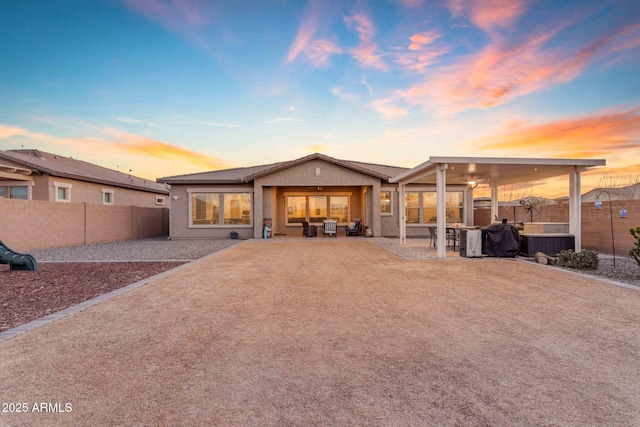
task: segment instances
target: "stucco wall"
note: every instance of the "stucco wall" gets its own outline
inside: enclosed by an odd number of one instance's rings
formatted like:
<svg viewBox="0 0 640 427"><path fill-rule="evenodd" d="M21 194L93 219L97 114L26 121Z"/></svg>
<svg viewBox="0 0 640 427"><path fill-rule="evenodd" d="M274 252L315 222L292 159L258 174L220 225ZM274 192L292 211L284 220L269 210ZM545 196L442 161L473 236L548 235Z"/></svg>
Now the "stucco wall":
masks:
<svg viewBox="0 0 640 427"><path fill-rule="evenodd" d="M186 189L202 189L202 191L227 192L253 192L253 185L242 185L172 185L170 197L170 224L169 231L171 238L181 239L182 238L229 238L230 231L236 231L241 239L247 239L253 237L254 231L253 225L224 225L208 228L201 227L195 228L189 228L189 194ZM255 209L255 202L252 206L252 221L256 222ZM255 201L255 193L251 199Z"/></svg>
<svg viewBox="0 0 640 427"><path fill-rule="evenodd" d="M14 250L21 251L70 246L167 235L169 219L168 208L147 208L97 205L82 203L53 203L48 201L0 199L0 210L2 217L0 224L0 239Z"/></svg>

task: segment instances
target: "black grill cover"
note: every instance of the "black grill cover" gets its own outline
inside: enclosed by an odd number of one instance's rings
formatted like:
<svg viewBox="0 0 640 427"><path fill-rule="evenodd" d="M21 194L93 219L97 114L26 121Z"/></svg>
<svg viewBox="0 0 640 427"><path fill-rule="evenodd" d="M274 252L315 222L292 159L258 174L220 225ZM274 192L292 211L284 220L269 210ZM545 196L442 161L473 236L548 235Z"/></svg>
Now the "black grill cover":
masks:
<svg viewBox="0 0 640 427"><path fill-rule="evenodd" d="M509 224L494 224L483 228L482 227L483 253L489 256L502 257L516 257L520 250L520 236L517 228Z"/></svg>

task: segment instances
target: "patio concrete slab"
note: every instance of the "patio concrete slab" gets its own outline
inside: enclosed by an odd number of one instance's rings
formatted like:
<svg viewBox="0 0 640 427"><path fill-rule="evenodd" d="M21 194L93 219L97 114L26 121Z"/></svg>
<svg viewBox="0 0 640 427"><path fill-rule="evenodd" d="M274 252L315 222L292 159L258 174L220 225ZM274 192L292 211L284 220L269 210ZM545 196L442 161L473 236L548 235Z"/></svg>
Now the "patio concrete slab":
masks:
<svg viewBox="0 0 640 427"><path fill-rule="evenodd" d="M640 293L581 277L506 259L448 260L404 260L365 240L320 243L275 241L250 241L216 254L131 291L0 343L0 402L26 403L27 412L0 412L0 425L516 425L637 425L640 419Z"/></svg>

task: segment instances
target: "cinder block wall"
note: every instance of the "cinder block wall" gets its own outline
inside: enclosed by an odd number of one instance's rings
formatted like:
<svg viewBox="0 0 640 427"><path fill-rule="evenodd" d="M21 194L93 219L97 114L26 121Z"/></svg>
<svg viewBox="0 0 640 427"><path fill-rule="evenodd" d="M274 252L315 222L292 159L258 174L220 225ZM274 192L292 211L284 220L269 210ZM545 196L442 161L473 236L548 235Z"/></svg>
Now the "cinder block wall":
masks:
<svg viewBox="0 0 640 427"><path fill-rule="evenodd" d="M0 239L14 250L23 251L134 239L168 235L168 208L140 208L133 206L110 206L81 203L57 203L45 201L27 201L0 198Z"/></svg>

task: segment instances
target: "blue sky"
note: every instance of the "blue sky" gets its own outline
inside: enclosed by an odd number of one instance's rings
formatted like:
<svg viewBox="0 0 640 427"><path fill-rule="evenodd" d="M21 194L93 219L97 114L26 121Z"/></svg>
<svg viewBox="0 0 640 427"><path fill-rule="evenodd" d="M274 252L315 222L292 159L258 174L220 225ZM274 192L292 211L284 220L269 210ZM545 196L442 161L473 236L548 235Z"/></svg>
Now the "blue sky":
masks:
<svg viewBox="0 0 640 427"><path fill-rule="evenodd" d="M339 158L412 167L435 155L606 158L606 177L636 178L640 172L640 11L637 1L406 0L386 1L245 1L163 0L47 1L6 1L0 9L0 149L33 148L68 155L147 178L283 161L318 152ZM583 178L586 187L598 186L603 180L601 173Z"/></svg>

